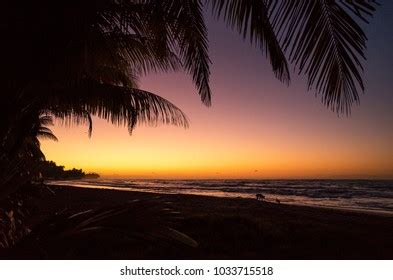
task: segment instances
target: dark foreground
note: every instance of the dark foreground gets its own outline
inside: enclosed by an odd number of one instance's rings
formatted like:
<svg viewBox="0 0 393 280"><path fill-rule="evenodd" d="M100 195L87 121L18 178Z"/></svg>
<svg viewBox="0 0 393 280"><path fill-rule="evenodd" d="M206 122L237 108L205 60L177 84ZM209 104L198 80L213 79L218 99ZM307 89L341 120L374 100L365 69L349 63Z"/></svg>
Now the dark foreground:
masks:
<svg viewBox="0 0 393 280"><path fill-rule="evenodd" d="M146 229L146 235L136 237L137 242L130 243L120 234L91 234L87 231L84 235L68 237L51 245L50 252L42 253L41 249L30 245L19 248L8 254L8 258L57 258L76 259L151 259L393 259L393 217L336 210L275 204L248 199L237 199L219 198L184 195L159 195L120 191L57 187L52 189L56 195L47 192L41 199L36 223L55 212L70 211L78 211L124 204L137 199L151 203L165 205L180 213L181 218L171 222L171 226L193 238L199 244L195 248L185 245L173 244L160 241L154 243L148 238L150 230ZM123 215L121 218L113 218L112 224L120 223L129 225L130 230L138 226L133 224L134 218ZM146 216L141 220L150 220L148 209L151 205L146 205ZM160 212L153 213L155 219L160 219Z"/></svg>

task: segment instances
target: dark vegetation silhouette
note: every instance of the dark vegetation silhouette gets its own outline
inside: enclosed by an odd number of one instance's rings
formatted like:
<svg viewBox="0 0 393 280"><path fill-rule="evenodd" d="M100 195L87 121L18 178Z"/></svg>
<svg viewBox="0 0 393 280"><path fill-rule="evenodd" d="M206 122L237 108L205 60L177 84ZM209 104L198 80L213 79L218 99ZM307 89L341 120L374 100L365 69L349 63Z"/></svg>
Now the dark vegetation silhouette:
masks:
<svg viewBox="0 0 393 280"><path fill-rule="evenodd" d="M95 173L85 173L82 169L78 169L74 168L70 170L65 170L65 166L58 166L55 162L51 161L42 161L40 164L39 170L43 179L50 180L60 180L77 179L88 178L92 179L99 178L99 174Z"/></svg>
<svg viewBox="0 0 393 280"><path fill-rule="evenodd" d="M54 1L26 2L10 1L1 8L0 27L2 38L1 65L2 104L0 128L0 197L2 212L9 221L15 221L13 209L22 207L8 204L12 197L27 193L38 174L37 167L45 159L39 147L38 136L57 140L47 127L54 117L65 125L87 124L90 136L93 129L92 116L96 116L116 125L126 126L131 133L137 123L158 124L170 124L187 127L188 121L184 113L168 100L138 87L138 77L154 72L182 70L190 74L203 103L211 105L210 72L207 32L203 10L211 11L216 19L222 20L232 29L239 33L267 57L277 78L286 83L290 81L289 63L293 64L298 72L307 75L309 89L315 91L325 105L336 112L349 114L352 105L359 102L359 94L365 90L361 75L366 39L359 22L366 22L375 10L377 3L371 0L301 0L297 1L281 0L110 0ZM7 229L1 229L3 236ZM20 198L15 203L20 204Z"/></svg>

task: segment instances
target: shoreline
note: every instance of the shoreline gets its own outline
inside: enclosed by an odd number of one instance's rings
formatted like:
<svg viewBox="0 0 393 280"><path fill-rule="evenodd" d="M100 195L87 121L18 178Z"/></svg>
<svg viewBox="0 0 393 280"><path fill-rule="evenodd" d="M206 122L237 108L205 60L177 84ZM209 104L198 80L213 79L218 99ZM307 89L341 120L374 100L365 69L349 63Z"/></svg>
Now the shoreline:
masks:
<svg viewBox="0 0 393 280"><path fill-rule="evenodd" d="M52 187L63 187L92 189L103 190L107 190L127 192L143 194L150 194L166 196L177 195L193 196L206 197L216 198L233 199L243 199L251 201L256 199L247 197L230 197L216 196L200 194L178 194L166 193L150 191L151 192L143 191L137 191L129 189L122 187L110 186L90 185L86 185L80 186L76 185L50 184L46 184L47 186ZM346 212L359 213L391 217L393 217L393 211L373 209L356 208L337 206L327 206L314 204L290 203L286 202L278 203L272 200L266 200L263 202L281 205L290 205L294 206L307 207L321 209L329 209Z"/></svg>

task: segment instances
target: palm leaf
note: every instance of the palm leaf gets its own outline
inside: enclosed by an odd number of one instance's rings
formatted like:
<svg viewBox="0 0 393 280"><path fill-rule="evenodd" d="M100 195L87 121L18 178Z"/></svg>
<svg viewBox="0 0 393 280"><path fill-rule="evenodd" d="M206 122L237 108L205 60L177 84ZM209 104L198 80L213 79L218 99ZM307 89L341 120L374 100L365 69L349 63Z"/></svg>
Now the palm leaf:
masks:
<svg viewBox="0 0 393 280"><path fill-rule="evenodd" d="M149 92L138 89L136 89L99 83L93 80L88 79L71 88L66 88L58 90L48 100L46 107L48 110L53 112L56 117L64 120L65 124L70 124L74 123L79 124L87 121L90 114L95 115L116 125L127 125L131 133L137 123L145 123L150 125L165 124L170 124L187 128L188 122L186 115L178 108L166 99Z"/></svg>
<svg viewBox="0 0 393 280"><path fill-rule="evenodd" d="M193 80L197 87L202 100L207 105L211 105L211 91L209 83L210 69L209 70L210 62L208 50L207 28L204 20L201 1L197 0L169 1L162 1L162 8L167 11L166 19L169 23L171 35L176 42L175 48L177 48L180 58L186 71L192 74Z"/></svg>
<svg viewBox="0 0 393 280"><path fill-rule="evenodd" d="M116 11L114 13L119 15L121 24L121 30L131 30L140 37L150 39L150 49L156 53L156 57L172 57L177 58L179 63L187 72L191 74L204 104L211 105L211 90L209 84L210 68L210 61L208 53L207 30L204 20L202 9L202 1L188 0L177 1L169 0L158 1L146 0L136 3L122 3L122 12Z"/></svg>
<svg viewBox="0 0 393 280"><path fill-rule="evenodd" d="M41 128L37 136L39 138L55 141L58 141L58 139L53 133L50 129L46 128Z"/></svg>
<svg viewBox="0 0 393 280"><path fill-rule="evenodd" d="M242 34L244 38L249 38L250 42L260 48L262 52L268 56L274 72L279 79L285 82L289 82L290 77L286 58L276 38L276 35L269 20L269 1L259 0L205 0L212 7L213 13L217 18L221 18L226 22L228 26Z"/></svg>
<svg viewBox="0 0 393 280"><path fill-rule="evenodd" d="M168 71L178 69L181 63L178 57L170 48L171 38L168 32L168 18L167 11L161 9L161 1L156 1L147 0L143 1L110 1L101 9L97 9L97 17L93 20L98 28L96 32L110 47L111 52L117 52L130 63L131 67L134 71L146 74L152 71Z"/></svg>
<svg viewBox="0 0 393 280"><path fill-rule="evenodd" d="M128 86L133 88L137 87L137 82L139 75L148 73L152 71L156 72L161 71L170 71L178 69L180 62L177 56L169 50L164 53L159 53L154 40L146 38L141 35L118 31L105 31L92 29L89 33L83 40L74 41L64 50L56 72L52 74L56 80L77 81L81 79L86 75L104 83Z"/></svg>
<svg viewBox="0 0 393 280"><path fill-rule="evenodd" d="M322 94L322 102L334 111L350 113L351 104L359 102L359 92L364 92L364 85L361 75L363 69L361 60L365 59L364 52L366 45L366 36L357 22L349 15L353 11L358 18L363 19L365 15L371 15L374 10L375 1L358 0L354 1L346 0L339 1L321 0L310 1L305 0L297 1L272 1L273 4L270 9L272 22L277 33L281 39L280 41L283 47L288 53L290 60L298 66L299 72L307 74L309 89L314 88L318 94Z"/></svg>
<svg viewBox="0 0 393 280"><path fill-rule="evenodd" d="M84 125L88 125L88 136L91 137L93 129L93 122L91 114L82 107L76 105L72 107L68 106L65 104L52 104L42 111L51 115L60 121L61 124L66 126L77 125L75 126ZM55 102L60 102L58 98L54 98Z"/></svg>

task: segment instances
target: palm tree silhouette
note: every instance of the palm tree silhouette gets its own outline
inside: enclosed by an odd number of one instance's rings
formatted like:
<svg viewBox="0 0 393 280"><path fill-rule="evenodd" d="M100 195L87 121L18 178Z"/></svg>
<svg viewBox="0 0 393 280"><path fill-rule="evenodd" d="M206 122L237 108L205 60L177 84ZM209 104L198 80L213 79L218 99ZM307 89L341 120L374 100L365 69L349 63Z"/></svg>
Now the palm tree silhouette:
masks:
<svg viewBox="0 0 393 280"><path fill-rule="evenodd" d="M47 139L55 141L58 141L57 137L53 133L47 126L53 125L53 119L51 116L43 115L38 117L32 127L28 132L29 133L25 137L21 137L24 141L23 145L26 153L34 160L38 161L45 160L45 156L40 149L40 144L39 139ZM22 155L25 156L27 155Z"/></svg>
<svg viewBox="0 0 393 280"><path fill-rule="evenodd" d="M18 188L27 184L32 179L36 179L39 175L39 167L41 162L45 160L45 156L41 150L39 139L47 139L55 141L58 140L47 126L53 125L53 121L51 116L43 115L38 115L40 116L33 115L31 121L32 125L25 126L18 136L16 141L22 141L16 145L21 148L11 151L12 157L7 159L3 154L0 161L3 167L0 174L2 188L0 194L0 200L2 199L11 193L18 190Z"/></svg>
<svg viewBox="0 0 393 280"><path fill-rule="evenodd" d="M29 231L24 221L30 216L29 211L25 209L23 201L26 197L31 195L31 180L38 180L40 177L40 164L45 160L45 156L40 148L39 138L43 138L58 141L52 132L47 126L53 125L52 117L45 115L33 115L32 127L26 126L23 135L19 135L18 140L23 142L19 144L20 148L14 154L12 158L5 162L4 156L0 158L0 162L3 167L0 172L0 185L2 188L0 194L1 207L0 208L0 216L3 221L0 225L0 249L14 246L18 241L26 235Z"/></svg>

